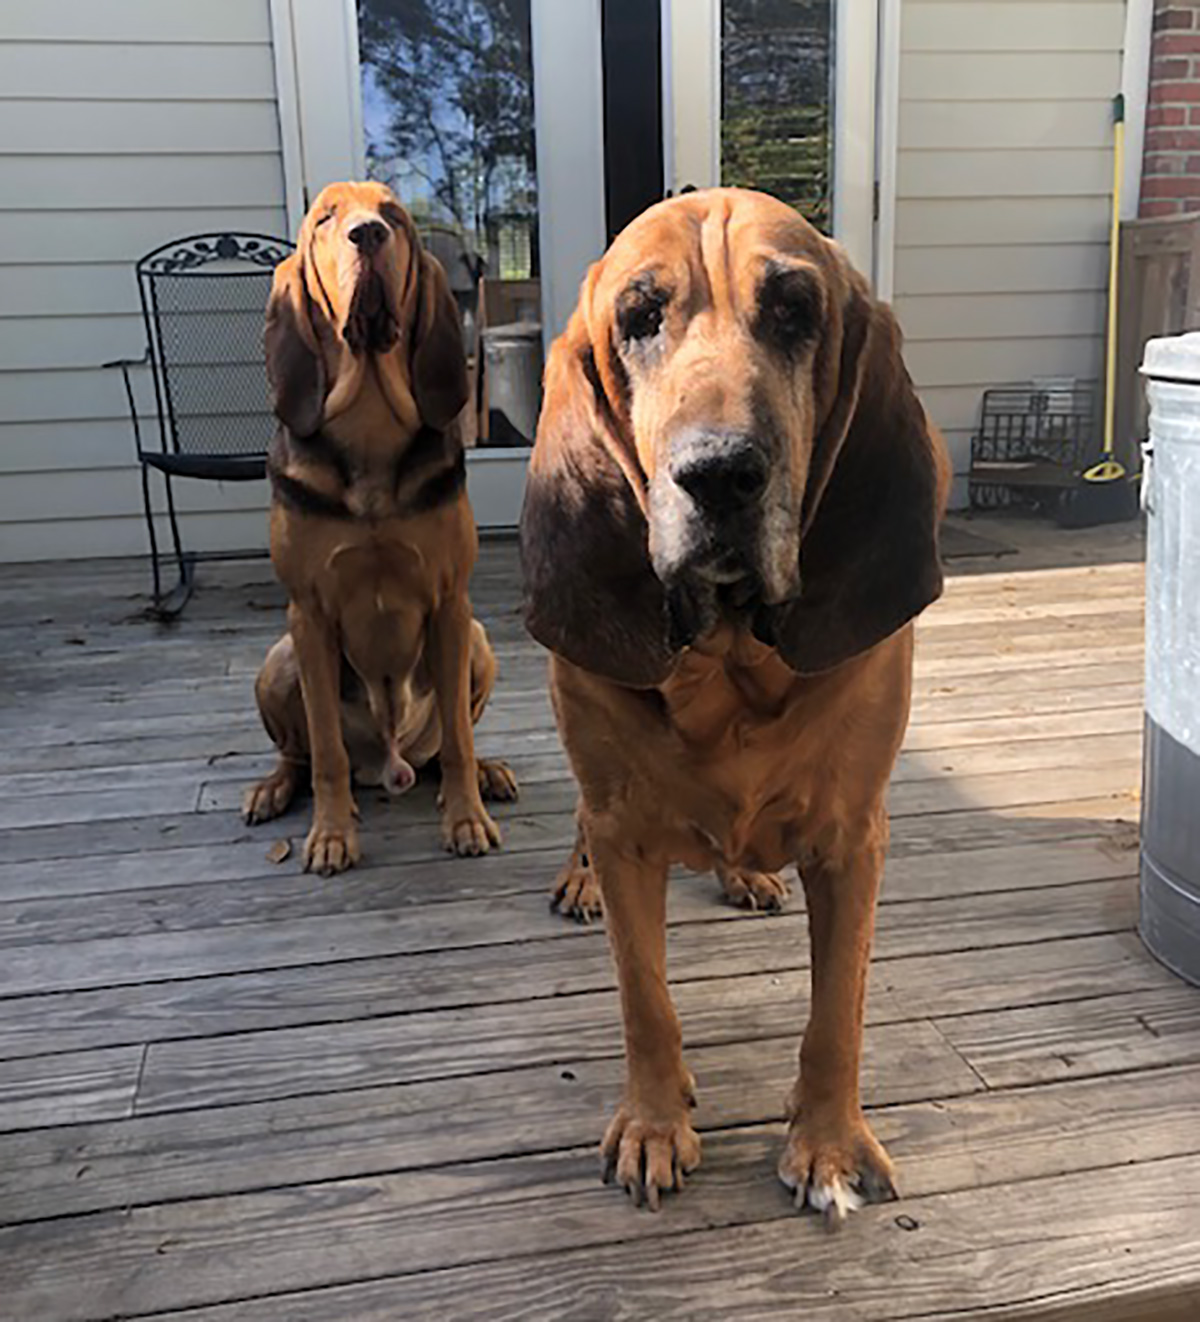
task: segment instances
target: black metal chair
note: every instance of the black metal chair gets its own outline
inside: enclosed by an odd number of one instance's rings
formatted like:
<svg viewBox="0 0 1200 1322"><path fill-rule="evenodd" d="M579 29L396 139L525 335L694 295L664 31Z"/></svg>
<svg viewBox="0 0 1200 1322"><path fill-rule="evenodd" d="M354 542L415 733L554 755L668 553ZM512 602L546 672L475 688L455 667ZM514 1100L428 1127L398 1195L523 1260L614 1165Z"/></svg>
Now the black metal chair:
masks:
<svg viewBox="0 0 1200 1322"><path fill-rule="evenodd" d="M136 442L151 552L154 592L153 613L162 619L177 616L192 593L197 562L243 558L255 552L196 552L183 550L172 484L174 477L221 481L245 481L265 478L266 451L276 426L268 390L262 346L264 314L274 267L294 249L289 240L263 235L226 232L198 235L168 243L141 258L135 266L147 343L141 359L117 359L103 366L121 368ZM163 475L168 521L180 581L164 594L149 475L152 468ZM149 366L158 422L159 446L144 445L130 369Z"/></svg>

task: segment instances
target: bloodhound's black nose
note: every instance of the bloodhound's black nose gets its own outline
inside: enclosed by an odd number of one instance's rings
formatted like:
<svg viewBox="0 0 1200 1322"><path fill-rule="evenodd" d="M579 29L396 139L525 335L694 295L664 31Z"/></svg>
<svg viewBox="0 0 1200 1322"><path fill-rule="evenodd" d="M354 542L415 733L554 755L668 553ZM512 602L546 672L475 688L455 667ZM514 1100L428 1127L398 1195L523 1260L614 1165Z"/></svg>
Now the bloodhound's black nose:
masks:
<svg viewBox="0 0 1200 1322"><path fill-rule="evenodd" d="M365 255L370 255L381 249L389 234L388 226L380 220L366 220L355 225L348 231L348 239Z"/></svg>
<svg viewBox="0 0 1200 1322"><path fill-rule="evenodd" d="M768 473L766 456L753 438L742 433L724 432L702 432L689 435L674 446L669 465L670 477L702 508L712 513L731 512L745 508L761 496L767 485Z"/></svg>

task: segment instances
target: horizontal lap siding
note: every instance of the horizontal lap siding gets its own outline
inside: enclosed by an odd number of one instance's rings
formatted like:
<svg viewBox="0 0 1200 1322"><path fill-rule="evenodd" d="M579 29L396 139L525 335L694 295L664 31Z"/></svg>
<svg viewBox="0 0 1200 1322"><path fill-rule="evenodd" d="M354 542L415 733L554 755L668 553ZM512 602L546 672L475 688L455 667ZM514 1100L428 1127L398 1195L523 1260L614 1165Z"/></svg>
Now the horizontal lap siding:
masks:
<svg viewBox="0 0 1200 1322"><path fill-rule="evenodd" d="M1099 375L1107 272L1107 237L1111 187L1111 98L1120 88L1125 6L1122 0L907 0L902 9L900 101L894 300L905 333L908 362L930 411L950 440L957 475L968 471L970 442L983 389L1039 375ZM966 488L960 481L955 492L960 503Z"/></svg>
<svg viewBox="0 0 1200 1322"><path fill-rule="evenodd" d="M141 554L147 549L132 438L120 377L97 366L110 358L140 355L144 339L132 266L139 255L176 237L218 229L287 233L268 0L64 0L53 5L13 4L0 9L0 561ZM198 548L225 549L262 544L265 535L264 484L182 483L180 497L188 543ZM148 408L151 394L142 380L139 400Z"/></svg>

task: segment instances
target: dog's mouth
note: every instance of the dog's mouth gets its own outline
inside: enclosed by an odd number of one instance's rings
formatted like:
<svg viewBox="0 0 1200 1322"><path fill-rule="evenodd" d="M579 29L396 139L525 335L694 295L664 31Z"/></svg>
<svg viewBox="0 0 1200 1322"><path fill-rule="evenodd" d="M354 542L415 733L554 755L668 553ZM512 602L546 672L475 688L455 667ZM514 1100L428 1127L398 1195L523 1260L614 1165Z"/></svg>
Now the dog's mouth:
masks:
<svg viewBox="0 0 1200 1322"><path fill-rule="evenodd" d="M343 334L346 342L354 355L386 353L394 347L399 338L399 323L390 281L370 259L363 258Z"/></svg>
<svg viewBox="0 0 1200 1322"><path fill-rule="evenodd" d="M695 556L664 578L671 644L678 649L696 644L723 622L749 631L763 642L772 643L772 620L776 612L800 595L799 573L771 573L762 556L750 549L713 549Z"/></svg>
<svg viewBox="0 0 1200 1322"><path fill-rule="evenodd" d="M676 648L692 645L709 633L722 621L748 627L763 606L763 586L760 578L739 553L726 551L694 562L682 572L673 574L665 584L671 641Z"/></svg>

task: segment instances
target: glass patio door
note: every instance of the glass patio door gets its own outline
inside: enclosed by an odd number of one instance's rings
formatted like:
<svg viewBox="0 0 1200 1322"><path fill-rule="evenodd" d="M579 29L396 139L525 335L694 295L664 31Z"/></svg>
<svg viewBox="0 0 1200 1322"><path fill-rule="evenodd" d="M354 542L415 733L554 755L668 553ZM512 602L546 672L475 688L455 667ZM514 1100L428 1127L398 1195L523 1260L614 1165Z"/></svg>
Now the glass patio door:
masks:
<svg viewBox="0 0 1200 1322"><path fill-rule="evenodd" d="M667 175L670 187L729 185L750 187L772 193L797 208L825 232L839 238L863 273L872 274L875 178L875 103L878 0L663 0L669 17L663 43L669 67Z"/></svg>
<svg viewBox="0 0 1200 1322"><path fill-rule="evenodd" d="M413 216L425 242L446 268L461 311L477 392L468 413L468 482L476 520L485 529L516 526L536 421L545 348L566 324L587 266L605 247L601 0L320 0L272 0L286 162L288 102L294 100L297 131L293 151L307 200L328 180L365 175L389 183Z"/></svg>
<svg viewBox="0 0 1200 1322"><path fill-rule="evenodd" d="M392 184L450 274L463 314L468 350L485 363L486 395L474 410L468 471L473 508L481 527L514 527L519 514L544 350L566 324L587 267L604 250L611 230L665 192L724 183L758 187L783 197L844 243L860 269L871 275L874 222L876 42L879 0L270 0L289 217L294 230L311 197L330 180L371 175Z"/></svg>

